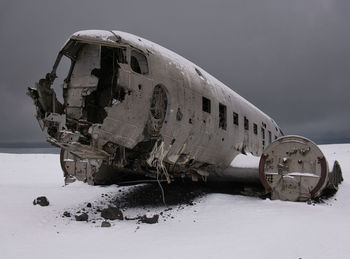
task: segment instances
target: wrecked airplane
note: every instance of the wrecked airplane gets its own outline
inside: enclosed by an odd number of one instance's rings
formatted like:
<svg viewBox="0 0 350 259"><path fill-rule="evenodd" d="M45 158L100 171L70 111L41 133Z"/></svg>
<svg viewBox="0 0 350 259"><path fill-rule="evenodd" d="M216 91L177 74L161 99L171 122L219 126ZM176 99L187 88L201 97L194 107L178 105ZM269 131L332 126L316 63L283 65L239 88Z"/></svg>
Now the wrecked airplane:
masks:
<svg viewBox="0 0 350 259"><path fill-rule="evenodd" d="M178 178L188 178L194 181L205 180L211 175L223 175L230 167L231 162L237 155L250 153L256 156L261 156L259 167L256 171L267 192L275 199L301 201L318 197L325 189L336 189L342 178L340 167L336 161L333 171L329 171L327 161L318 147L312 142L304 138L295 136L285 136L275 121L201 68L173 52L140 37L120 31L87 31L74 33L60 51L52 70L32 88L28 88L28 94L34 101L37 111L36 116L42 129L50 143L61 148L60 160L66 183L78 180L93 184L113 184L124 175L141 175L170 183ZM71 62L69 71L62 83L64 102L59 101L52 87L62 57L68 57Z"/></svg>

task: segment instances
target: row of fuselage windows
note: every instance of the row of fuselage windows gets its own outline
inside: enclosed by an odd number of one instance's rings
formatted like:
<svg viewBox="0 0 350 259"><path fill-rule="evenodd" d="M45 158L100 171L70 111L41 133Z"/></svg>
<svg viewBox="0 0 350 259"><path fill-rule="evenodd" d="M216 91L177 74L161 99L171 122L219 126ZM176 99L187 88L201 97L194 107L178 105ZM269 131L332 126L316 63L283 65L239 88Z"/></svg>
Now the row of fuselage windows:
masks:
<svg viewBox="0 0 350 259"><path fill-rule="evenodd" d="M227 107L219 102L219 128L226 130L227 128ZM204 112L211 113L211 100L205 97L202 97L202 109ZM261 132L261 137L263 141L263 146L265 143L265 129L267 125L265 125L267 124L262 122L262 127L260 128ZM235 126L239 126L239 114L235 112L233 112L233 123ZM244 129L248 131L249 131L250 127L249 119L245 116L244 117ZM253 133L258 136L258 125L255 123L253 123ZM272 134L270 130L268 130L268 143L272 143ZM277 139L277 136L275 134L274 139Z"/></svg>

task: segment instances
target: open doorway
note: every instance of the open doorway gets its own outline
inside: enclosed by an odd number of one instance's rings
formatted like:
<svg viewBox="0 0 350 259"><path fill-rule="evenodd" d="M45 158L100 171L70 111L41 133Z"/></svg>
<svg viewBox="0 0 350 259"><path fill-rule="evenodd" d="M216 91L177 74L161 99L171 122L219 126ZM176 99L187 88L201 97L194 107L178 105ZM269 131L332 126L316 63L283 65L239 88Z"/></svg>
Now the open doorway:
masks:
<svg viewBox="0 0 350 259"><path fill-rule="evenodd" d="M118 77L118 73L119 67L118 63L126 63L126 49L101 46L100 64L100 68L95 68L90 73L98 78L98 82L97 89L85 98L85 109L86 117L89 122L96 123L102 123L105 118L107 114L104 108L112 105L112 100L116 99L120 101L123 99L123 93L119 90L117 85Z"/></svg>

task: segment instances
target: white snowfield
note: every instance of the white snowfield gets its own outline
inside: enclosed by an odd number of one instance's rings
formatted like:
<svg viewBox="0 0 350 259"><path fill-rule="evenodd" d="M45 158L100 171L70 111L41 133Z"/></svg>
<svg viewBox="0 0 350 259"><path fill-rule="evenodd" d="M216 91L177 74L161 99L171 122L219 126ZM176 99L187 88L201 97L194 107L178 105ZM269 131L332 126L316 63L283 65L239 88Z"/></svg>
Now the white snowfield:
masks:
<svg viewBox="0 0 350 259"><path fill-rule="evenodd" d="M86 207L86 203L99 204L103 202L102 193L117 195L120 186L96 187L77 182L63 188L63 179L59 163L59 156L50 154L0 154L0 258L178 258L319 258L350 258L350 144L320 146L328 160L338 159L343 170L344 180L337 194L323 203L312 205L305 203L288 202L265 200L256 197L211 193L199 199L194 206L188 206L181 210L171 210L173 218L166 221L160 220L159 224L137 224L137 221L111 221L111 228L100 228L101 221L78 222L71 218L61 218L64 211L76 211ZM32 201L39 196L46 196L51 204L47 207L33 206ZM148 214L158 213L160 209L156 208ZM133 208L129 213L137 213L139 209Z"/></svg>

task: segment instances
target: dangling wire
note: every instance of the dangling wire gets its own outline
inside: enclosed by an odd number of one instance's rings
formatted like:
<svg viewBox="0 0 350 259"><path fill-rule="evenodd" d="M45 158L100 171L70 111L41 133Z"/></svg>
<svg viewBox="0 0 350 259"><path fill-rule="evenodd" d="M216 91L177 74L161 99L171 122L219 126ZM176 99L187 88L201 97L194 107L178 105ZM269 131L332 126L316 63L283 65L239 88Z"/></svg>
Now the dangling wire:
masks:
<svg viewBox="0 0 350 259"><path fill-rule="evenodd" d="M159 180L159 176L163 173L166 178L167 181L170 185L171 181L167 169L163 162L164 159L166 154L164 151L164 143L162 140L160 144L158 144L160 140L155 144L155 145L147 161L150 165L155 167L157 171L157 181L162 193L162 196L164 205L166 205L164 191L162 186Z"/></svg>
<svg viewBox="0 0 350 259"><path fill-rule="evenodd" d="M166 206L167 206L166 204L164 190L159 179L159 175L160 173L158 167L157 168L157 181L159 186L161 190L163 204Z"/></svg>
<svg viewBox="0 0 350 259"><path fill-rule="evenodd" d="M166 167L163 162L164 159L166 154L165 155L164 148L164 143L163 141L158 145L156 145L156 149L152 152L154 155L154 157L153 164L154 162L157 169L159 172L164 174L169 184L171 183L170 177L166 168ZM157 156L157 158L155 154L159 155Z"/></svg>

